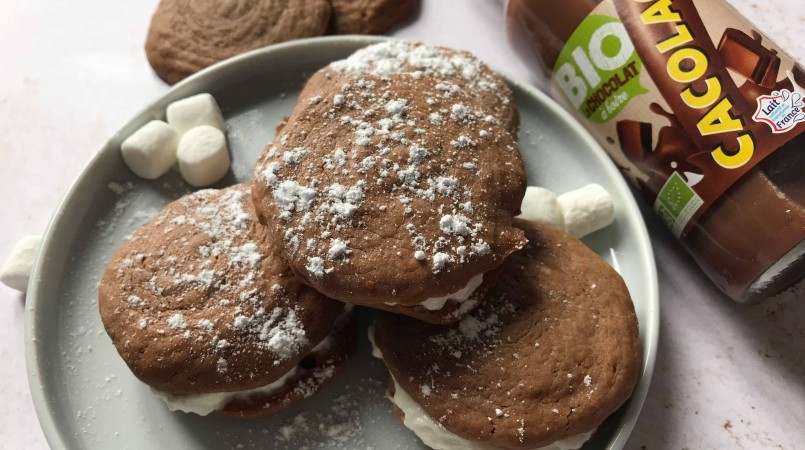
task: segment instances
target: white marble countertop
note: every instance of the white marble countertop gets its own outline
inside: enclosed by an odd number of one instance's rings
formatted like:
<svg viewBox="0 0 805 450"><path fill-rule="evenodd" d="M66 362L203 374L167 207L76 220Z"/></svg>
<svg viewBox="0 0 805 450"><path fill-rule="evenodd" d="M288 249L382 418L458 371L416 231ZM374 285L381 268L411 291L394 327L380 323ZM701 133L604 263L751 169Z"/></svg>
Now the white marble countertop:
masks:
<svg viewBox="0 0 805 450"><path fill-rule="evenodd" d="M143 49L146 30L157 1L53 1L5 0L0 5L0 197L0 260L6 256L20 236L43 233L51 214L78 173L101 144L138 110L169 88L150 71ZM657 258L660 279L662 324L656 369L646 404L627 448L775 448L796 449L805 445L805 303L802 298L750 306L736 304L717 292L661 223L650 214L645 214ZM506 46L500 4L493 0L425 0L419 19L394 35L468 49L496 66L524 79L534 79ZM0 284L0 399L0 448L37 449L48 447L36 417L27 384L24 354L24 296ZM805 60L805 2L788 0L730 0L747 17L801 61Z"/></svg>

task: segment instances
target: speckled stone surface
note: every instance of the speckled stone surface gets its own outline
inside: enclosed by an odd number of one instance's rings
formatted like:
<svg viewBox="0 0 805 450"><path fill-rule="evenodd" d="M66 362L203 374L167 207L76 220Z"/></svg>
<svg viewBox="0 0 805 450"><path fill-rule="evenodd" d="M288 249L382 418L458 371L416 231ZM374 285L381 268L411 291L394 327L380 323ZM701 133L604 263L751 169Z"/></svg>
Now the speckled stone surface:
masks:
<svg viewBox="0 0 805 450"><path fill-rule="evenodd" d="M22 235L43 233L51 214L78 173L103 142L148 101L168 90L147 65L143 48L147 27L157 0L137 2L77 0L73 2L38 2L7 0L0 4L0 54L4 58L0 75L0 126L2 130L0 198L0 258L4 258ZM733 303L716 290L652 213L644 210L658 260L662 322L658 357L653 382L643 410L627 449L656 448L799 448L805 440L805 354L805 302L791 298L748 307ZM425 0L418 20L396 31L395 35L470 50L491 64L527 81L535 79L506 45L500 3L489 0ZM0 397L5 405L0 410L0 448L47 449L30 399L24 360L24 296L0 285ZM805 23L805 2L780 0L730 0L749 19L802 62L805 58L805 42L800 35Z"/></svg>

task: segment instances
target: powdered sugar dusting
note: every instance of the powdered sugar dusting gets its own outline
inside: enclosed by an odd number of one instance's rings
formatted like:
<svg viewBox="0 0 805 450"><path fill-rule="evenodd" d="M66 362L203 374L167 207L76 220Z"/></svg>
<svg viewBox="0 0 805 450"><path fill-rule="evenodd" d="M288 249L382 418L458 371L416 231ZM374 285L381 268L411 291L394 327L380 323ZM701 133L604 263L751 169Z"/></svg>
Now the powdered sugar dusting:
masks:
<svg viewBox="0 0 805 450"><path fill-rule="evenodd" d="M518 437L519 442L522 443L524 442L525 432L525 423L524 419L518 419L518 427L516 430Z"/></svg>
<svg viewBox="0 0 805 450"><path fill-rule="evenodd" d="M383 395L386 383L376 378L365 378L356 381L355 385L346 385L341 392L333 398L322 400L315 409L299 413L282 422L277 431L265 431L275 439L266 443L272 448L289 450L331 448L378 450L383 447L368 445L366 427L372 427L376 421L389 411ZM381 400L367 402L366 398Z"/></svg>
<svg viewBox="0 0 805 450"><path fill-rule="evenodd" d="M471 348L482 349L482 353L491 353L498 345L497 336L504 326L500 315L513 313L514 305L502 298L482 302L481 306L471 314L466 316L455 326L429 338L433 344L444 349L458 359L470 353L466 350Z"/></svg>
<svg viewBox="0 0 805 450"><path fill-rule="evenodd" d="M459 76L470 85L486 91L494 91L498 89L497 81L490 77L482 76L481 64L479 60L460 54L448 54L440 47L403 41L389 41L370 46L357 51L348 58L331 63L330 67L338 72L354 74L369 74L377 76L404 73L409 73L414 79L420 79L424 76L440 76L444 77Z"/></svg>
<svg viewBox="0 0 805 450"><path fill-rule="evenodd" d="M287 311L282 308L274 308L269 315L259 309L252 324L254 330L259 330L259 336L262 344L273 352L279 358L275 361L275 365L293 355L298 354L301 350L308 342L304 329L298 318L295 310L289 310Z"/></svg>

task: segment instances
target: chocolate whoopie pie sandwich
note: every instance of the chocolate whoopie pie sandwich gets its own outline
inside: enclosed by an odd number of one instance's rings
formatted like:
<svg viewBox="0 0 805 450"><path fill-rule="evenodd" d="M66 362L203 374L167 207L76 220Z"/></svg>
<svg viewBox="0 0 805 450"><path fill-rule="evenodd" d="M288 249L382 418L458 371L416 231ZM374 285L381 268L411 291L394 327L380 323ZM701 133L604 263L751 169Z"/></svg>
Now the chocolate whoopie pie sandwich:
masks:
<svg viewBox="0 0 805 450"><path fill-rule="evenodd" d="M454 323L476 306L506 257L526 244L523 232L510 224L520 208L526 185L525 171L516 140L519 118L510 88L499 75L468 53L422 44L390 40L361 50L320 70L308 81L295 108L275 140L265 150L255 166L253 194L258 215L274 239L284 241L283 256L301 280L333 299L393 311L434 323Z"/></svg>
<svg viewBox="0 0 805 450"><path fill-rule="evenodd" d="M354 351L356 329L350 306L331 300L298 281L280 256L280 248L255 218L249 183L218 190L201 190L168 204L161 213L131 235L112 258L105 271L99 288L99 307L104 326L119 354L135 375L168 404L169 408L204 415L214 412L234 416L255 416L276 411L296 400L312 395L344 366Z"/></svg>
<svg viewBox="0 0 805 450"><path fill-rule="evenodd" d="M498 281L478 307L458 324L447 326L429 325L404 316L379 312L369 338L373 340L375 356L382 358L391 375L389 396L403 422L433 449L534 449L538 448L575 449L582 446L602 422L629 398L637 382L640 360L637 322L630 296L620 276L603 260L572 236L545 224L519 222L530 242L527 247L508 258Z"/></svg>

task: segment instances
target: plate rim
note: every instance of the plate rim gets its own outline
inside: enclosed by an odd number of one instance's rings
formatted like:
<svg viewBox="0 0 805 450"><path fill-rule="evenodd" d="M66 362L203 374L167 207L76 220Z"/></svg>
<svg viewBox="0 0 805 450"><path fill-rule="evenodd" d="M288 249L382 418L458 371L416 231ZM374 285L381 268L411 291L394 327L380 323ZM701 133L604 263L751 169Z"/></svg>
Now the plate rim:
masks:
<svg viewBox="0 0 805 450"><path fill-rule="evenodd" d="M53 235L71 202L84 184L88 183L94 168L112 148L124 130L148 116L155 106L164 102L175 93L200 80L233 70L250 60L263 58L268 54L334 43L353 43L367 45L396 38L378 36L345 35L306 38L271 45L253 50L216 63L184 79L147 103L106 140L84 166L59 203L45 230L40 251L31 275L26 296L25 315L25 358L29 388L37 417L48 444L55 449L67 449L62 428L58 426L54 412L48 405L46 389L40 380L43 373L42 341L37 338L38 304L44 301L40 293L40 284L43 268L53 245ZM575 118L546 93L528 83L492 66L510 85L515 86L535 98L579 135L583 142L591 147L597 163L614 180L618 194L627 201L622 210L629 220L636 224L638 252L648 264L644 267L644 281L648 295L646 306L647 323L641 325L640 333L646 333L646 348L641 350L648 356L643 359L638 381L609 444L608 449L622 449L631 434L647 396L654 370L660 327L659 288L656 261L646 225L634 196L617 168L600 145Z"/></svg>

